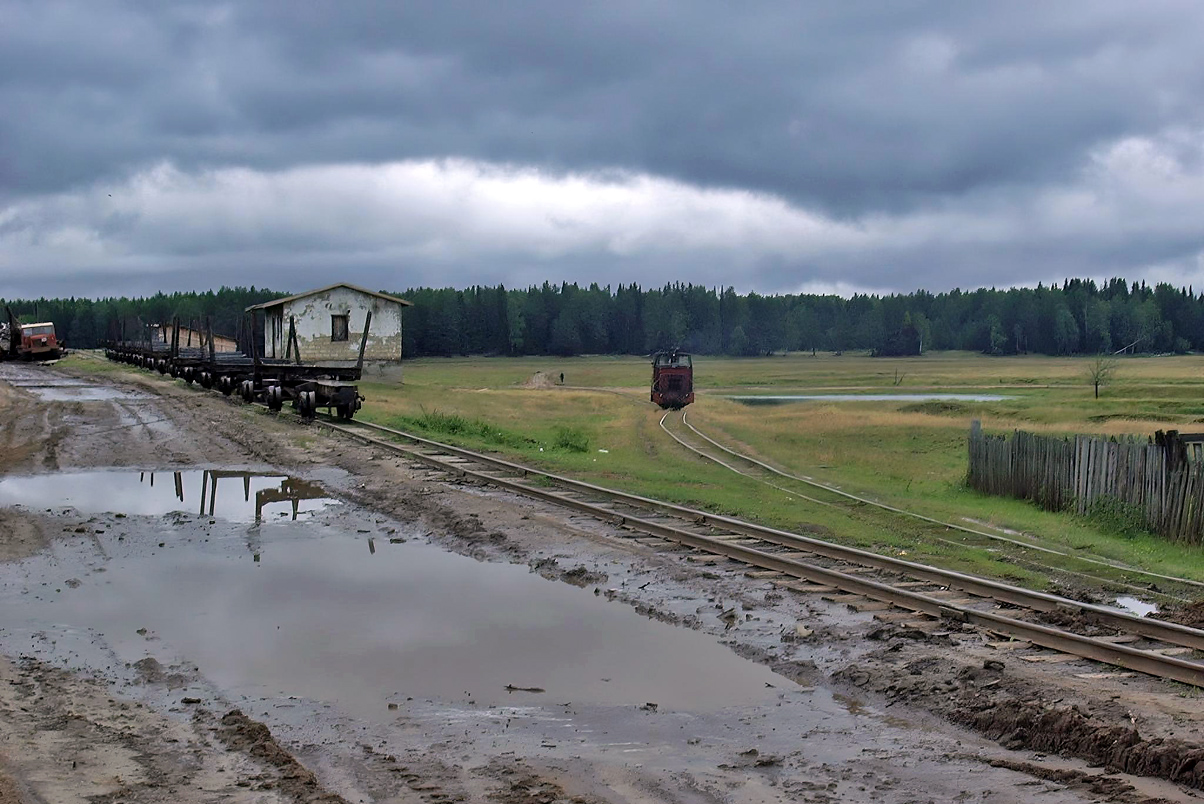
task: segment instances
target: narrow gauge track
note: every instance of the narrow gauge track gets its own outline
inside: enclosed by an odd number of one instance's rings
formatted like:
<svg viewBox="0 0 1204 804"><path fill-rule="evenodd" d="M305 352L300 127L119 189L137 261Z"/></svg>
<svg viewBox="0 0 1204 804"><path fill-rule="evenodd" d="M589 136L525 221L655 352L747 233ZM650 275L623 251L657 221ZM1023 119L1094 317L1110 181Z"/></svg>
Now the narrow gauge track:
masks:
<svg viewBox="0 0 1204 804"><path fill-rule="evenodd" d="M1196 658L1204 648L1204 631L1155 619L1134 617L1114 610L836 544L727 517L597 486L371 423L342 424L319 418L319 425L445 472L574 510L628 530L760 568L779 585L803 592L823 593L840 602L872 601L910 613L973 625L998 636L1204 688L1204 664ZM1043 612L1063 613L1117 633L1107 636L1088 636L1016 616L1034 617Z"/></svg>
<svg viewBox="0 0 1204 804"><path fill-rule="evenodd" d="M1134 568L1108 561L1075 554L968 526L951 523L854 494L810 478L785 472L765 462L738 452L708 436L688 421L684 410L676 414L668 412L659 420L660 427L683 448L738 474L810 503L835 509L850 517L897 530L902 527L936 541L962 547L972 544L964 536L970 536L986 547L992 542L1008 544L1027 552L1056 557L1070 563L1106 568L1118 573L1142 577L1204 592L1204 582ZM1056 564L1013 557L1012 562L1023 566L1080 577L1099 584L1179 603L1191 602L1189 598L1089 572L1081 572ZM933 532L963 534L960 542Z"/></svg>

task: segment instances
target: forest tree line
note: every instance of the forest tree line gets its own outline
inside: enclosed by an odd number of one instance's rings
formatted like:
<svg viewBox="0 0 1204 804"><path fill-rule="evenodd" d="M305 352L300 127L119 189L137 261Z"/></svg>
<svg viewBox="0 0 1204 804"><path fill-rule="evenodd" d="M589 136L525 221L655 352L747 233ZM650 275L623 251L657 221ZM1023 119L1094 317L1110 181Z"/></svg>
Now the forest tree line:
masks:
<svg viewBox="0 0 1204 804"><path fill-rule="evenodd" d="M953 349L1003 355L1031 352L1050 355L1093 354L1120 352L1165 353L1204 350L1204 294L1162 283L1154 286L1117 278L1100 285L1082 278L1029 288L878 295L764 295L686 284L644 289L636 285L581 287L572 283L515 289L477 285L466 290L418 288L393 293L414 303L404 314L404 352L406 356L644 354L675 346L699 354L755 355L786 351L828 351L865 350L885 356ZM50 320L70 347L93 348L125 331L130 338L141 324L167 322L178 316L182 324L211 320L215 333L233 336L244 334L245 308L287 294L258 288L222 288L217 291L164 294L137 298L4 300L23 321Z"/></svg>

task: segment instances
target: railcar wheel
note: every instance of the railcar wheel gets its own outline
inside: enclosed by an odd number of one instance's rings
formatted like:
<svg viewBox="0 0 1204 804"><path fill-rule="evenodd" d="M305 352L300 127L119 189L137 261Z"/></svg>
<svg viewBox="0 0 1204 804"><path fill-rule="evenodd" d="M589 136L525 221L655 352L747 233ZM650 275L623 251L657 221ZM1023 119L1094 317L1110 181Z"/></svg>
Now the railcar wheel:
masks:
<svg viewBox="0 0 1204 804"><path fill-rule="evenodd" d="M302 418L309 419L313 419L316 414L316 394L312 391L301 391L298 396L298 411Z"/></svg>

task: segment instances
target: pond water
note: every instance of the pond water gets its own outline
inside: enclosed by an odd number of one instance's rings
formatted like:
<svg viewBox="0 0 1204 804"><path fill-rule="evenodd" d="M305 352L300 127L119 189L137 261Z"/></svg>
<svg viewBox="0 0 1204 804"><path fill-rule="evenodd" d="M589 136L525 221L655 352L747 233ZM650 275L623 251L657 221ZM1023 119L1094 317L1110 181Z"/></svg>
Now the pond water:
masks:
<svg viewBox="0 0 1204 804"><path fill-rule="evenodd" d="M991 394L924 393L871 394L754 395L729 395L722 397L748 405L775 405L809 401L850 402L883 401L915 402L928 401L951 401L984 402L1000 401L1013 398L1005 395Z"/></svg>

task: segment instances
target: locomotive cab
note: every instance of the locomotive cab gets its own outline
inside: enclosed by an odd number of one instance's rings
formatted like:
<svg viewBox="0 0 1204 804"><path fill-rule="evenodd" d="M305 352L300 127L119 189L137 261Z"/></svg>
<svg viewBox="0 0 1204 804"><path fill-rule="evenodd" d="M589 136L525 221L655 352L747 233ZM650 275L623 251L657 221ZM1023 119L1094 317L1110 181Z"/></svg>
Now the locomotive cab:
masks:
<svg viewBox="0 0 1204 804"><path fill-rule="evenodd" d="M690 355L676 350L660 352L653 356L653 372L651 390L651 401L663 408L677 409L694 402L692 370L692 361Z"/></svg>

